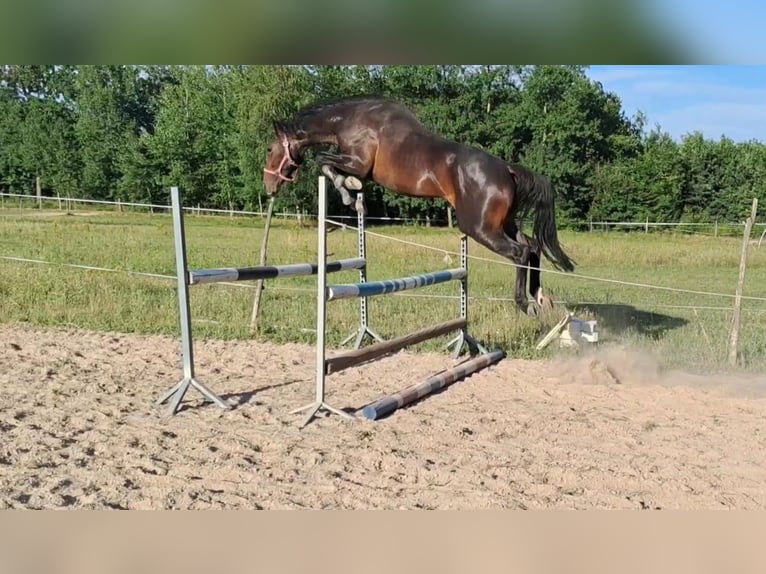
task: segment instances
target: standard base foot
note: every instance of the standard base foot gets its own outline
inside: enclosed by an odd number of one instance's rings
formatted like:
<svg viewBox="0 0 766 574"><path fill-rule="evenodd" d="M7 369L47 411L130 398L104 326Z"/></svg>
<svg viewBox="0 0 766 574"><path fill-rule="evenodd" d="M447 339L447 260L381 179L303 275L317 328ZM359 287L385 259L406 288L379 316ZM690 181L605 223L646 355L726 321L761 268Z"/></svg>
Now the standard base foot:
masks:
<svg viewBox="0 0 766 574"><path fill-rule="evenodd" d="M348 420L355 420L355 417L341 410L335 408L322 401L316 401L305 406L293 410L289 414L295 414L304 411L308 411L307 415L299 426L302 428L306 426L317 415L320 410L324 410L334 414L336 414Z"/></svg>
<svg viewBox="0 0 766 574"><path fill-rule="evenodd" d="M225 402L202 383L197 380L193 377L186 377L175 386L159 398L156 404L160 405L171 399L168 414L172 416L176 413L184 397L190 386L195 387L208 401L213 403L225 410L231 409L231 405Z"/></svg>
<svg viewBox="0 0 766 574"><path fill-rule="evenodd" d="M469 349L469 354L472 356L479 354L487 354L489 351L471 336L465 332L461 331L459 335L450 341L445 347L448 349L454 345L455 349L453 355L456 360L459 357L466 345Z"/></svg>
<svg viewBox="0 0 766 574"><path fill-rule="evenodd" d="M384 338L368 327L365 326L358 329L352 333L339 344L343 346L353 339L356 338L354 349L360 349L366 335L369 335L373 339L379 342L385 342Z"/></svg>

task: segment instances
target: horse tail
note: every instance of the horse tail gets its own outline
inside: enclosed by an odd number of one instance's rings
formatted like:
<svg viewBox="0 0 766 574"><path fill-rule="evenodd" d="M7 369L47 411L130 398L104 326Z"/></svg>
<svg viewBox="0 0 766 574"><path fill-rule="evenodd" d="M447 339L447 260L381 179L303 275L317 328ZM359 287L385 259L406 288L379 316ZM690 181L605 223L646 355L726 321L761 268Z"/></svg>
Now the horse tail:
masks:
<svg viewBox="0 0 766 574"><path fill-rule="evenodd" d="M534 211L533 236L539 242L544 254L557 269L570 272L574 271L575 262L563 251L558 239L556 223L554 189L548 177L534 172L518 165L512 165L510 169L517 179L517 190L519 205L519 211L523 214L529 211Z"/></svg>

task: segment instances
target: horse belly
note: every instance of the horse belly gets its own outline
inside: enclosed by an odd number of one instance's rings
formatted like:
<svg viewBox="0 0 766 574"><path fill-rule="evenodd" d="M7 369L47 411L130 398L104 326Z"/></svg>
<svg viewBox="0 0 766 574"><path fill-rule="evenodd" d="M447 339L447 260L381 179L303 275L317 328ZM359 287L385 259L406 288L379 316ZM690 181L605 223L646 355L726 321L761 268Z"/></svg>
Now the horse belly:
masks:
<svg viewBox="0 0 766 574"><path fill-rule="evenodd" d="M423 166L413 154L402 153L402 159L395 160L392 154L379 149L376 156L372 174L374 180L393 192L413 197L432 198L446 198L452 203L454 192L450 193L452 189L452 184L448 176L448 170L444 169L436 171L432 165Z"/></svg>

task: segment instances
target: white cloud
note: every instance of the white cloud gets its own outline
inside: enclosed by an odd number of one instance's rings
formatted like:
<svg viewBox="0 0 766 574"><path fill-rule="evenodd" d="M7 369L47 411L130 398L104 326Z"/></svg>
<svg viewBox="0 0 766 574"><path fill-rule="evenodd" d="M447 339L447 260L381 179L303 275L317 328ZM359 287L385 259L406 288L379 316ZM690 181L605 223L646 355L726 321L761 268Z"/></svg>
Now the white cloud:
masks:
<svg viewBox="0 0 766 574"><path fill-rule="evenodd" d="M762 105L754 103L727 102L688 105L668 112L654 114L650 119L650 124L659 123L663 129L677 139L686 134L696 130L701 132L708 138L717 139L724 135L732 140L741 141L756 139L766 142L766 108Z"/></svg>
<svg viewBox="0 0 766 574"><path fill-rule="evenodd" d="M688 133L699 131L709 138L716 139L724 135L736 141L755 139L766 142L766 87L745 85L733 82L730 74L713 75L709 68L667 66L647 67L620 66L588 70L589 77L602 83L605 89L618 95L622 102L625 113L630 117L640 110L646 114L649 128L658 125L677 139ZM753 68L752 73L756 75L760 71Z"/></svg>

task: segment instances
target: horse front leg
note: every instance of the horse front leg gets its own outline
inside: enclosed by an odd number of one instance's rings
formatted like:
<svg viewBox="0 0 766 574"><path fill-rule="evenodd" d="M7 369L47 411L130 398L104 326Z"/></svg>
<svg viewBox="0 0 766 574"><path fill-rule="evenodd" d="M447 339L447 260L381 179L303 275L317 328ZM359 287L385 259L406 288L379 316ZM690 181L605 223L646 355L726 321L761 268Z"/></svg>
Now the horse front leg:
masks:
<svg viewBox="0 0 766 574"><path fill-rule="evenodd" d="M361 180L357 176L362 177L365 170L364 166L361 160L355 156L334 154L327 152L320 152L317 156L316 160L321 170L331 181L336 189L340 192L343 204L348 206L354 202L348 190L358 191L361 190L363 185ZM357 201L354 207L357 211L364 211L364 206L357 195Z"/></svg>
<svg viewBox="0 0 766 574"><path fill-rule="evenodd" d="M340 192L343 204L348 206L352 204L353 200L345 184L346 177L338 172L329 165L323 163L320 167L322 172L332 183L336 190Z"/></svg>

